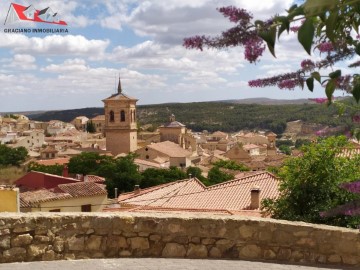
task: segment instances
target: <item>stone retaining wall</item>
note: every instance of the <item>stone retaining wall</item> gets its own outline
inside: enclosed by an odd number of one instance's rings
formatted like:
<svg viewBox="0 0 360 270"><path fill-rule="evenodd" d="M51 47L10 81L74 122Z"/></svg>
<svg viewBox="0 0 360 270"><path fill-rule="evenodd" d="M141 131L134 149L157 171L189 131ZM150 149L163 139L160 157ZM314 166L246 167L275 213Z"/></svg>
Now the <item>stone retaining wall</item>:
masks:
<svg viewBox="0 0 360 270"><path fill-rule="evenodd" d="M255 260L271 260L301 263L337 264L360 266L360 238L357 230L309 224L298 222L290 222L267 219L224 216L185 214L131 213L91 213L87 214L53 213L40 213L36 214L0 214L0 263L11 262L45 260L74 259L118 257L168 257L191 258L217 258Z"/></svg>

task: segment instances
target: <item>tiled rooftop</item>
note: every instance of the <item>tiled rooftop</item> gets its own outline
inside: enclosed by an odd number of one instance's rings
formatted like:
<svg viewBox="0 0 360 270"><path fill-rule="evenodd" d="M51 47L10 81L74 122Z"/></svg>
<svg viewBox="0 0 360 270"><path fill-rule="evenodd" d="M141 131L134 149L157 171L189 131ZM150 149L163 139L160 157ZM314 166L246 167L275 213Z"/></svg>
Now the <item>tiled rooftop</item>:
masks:
<svg viewBox="0 0 360 270"><path fill-rule="evenodd" d="M275 198L279 195L278 186L278 180L271 174L267 172L263 172L229 181L216 185L205 188L199 180L195 179L179 181L160 186L156 189L145 191L141 191L137 196L131 196L128 192L127 197L123 196L119 196L119 203L124 206L153 207L180 209L216 210L237 211L242 211L250 208L251 196L251 189L255 186L260 187L260 200L267 198Z"/></svg>
<svg viewBox="0 0 360 270"><path fill-rule="evenodd" d="M191 152L186 150L182 148L177 144L169 141L163 141L165 142L161 142L153 144L147 145L146 147L157 151L163 153L168 156L171 157L179 157L190 156L191 154Z"/></svg>
<svg viewBox="0 0 360 270"><path fill-rule="evenodd" d="M62 184L58 185L58 188L62 191L69 194L73 197L84 197L88 196L105 195L107 194L107 192L103 186L95 183L93 182L79 182L81 183L66 184Z"/></svg>

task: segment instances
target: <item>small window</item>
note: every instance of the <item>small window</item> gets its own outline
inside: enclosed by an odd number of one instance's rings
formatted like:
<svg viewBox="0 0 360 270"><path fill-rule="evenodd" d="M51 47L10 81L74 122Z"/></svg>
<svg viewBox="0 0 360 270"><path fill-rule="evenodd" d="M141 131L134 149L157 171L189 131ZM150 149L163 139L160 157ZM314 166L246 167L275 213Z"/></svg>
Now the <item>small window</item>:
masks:
<svg viewBox="0 0 360 270"><path fill-rule="evenodd" d="M81 208L81 212L91 212L91 204L86 204L88 205L82 205Z"/></svg>
<svg viewBox="0 0 360 270"><path fill-rule="evenodd" d="M52 209L50 210L48 211L50 212L61 212L60 209Z"/></svg>
<svg viewBox="0 0 360 270"><path fill-rule="evenodd" d="M148 148L145 148L145 151L148 151Z"/></svg>
<svg viewBox="0 0 360 270"><path fill-rule="evenodd" d="M112 111L110 111L109 116L110 121L109 119L109 121L112 122L114 122L114 112Z"/></svg>
<svg viewBox="0 0 360 270"><path fill-rule="evenodd" d="M125 122L125 111L123 110L121 110L120 115L120 120L121 122Z"/></svg>
<svg viewBox="0 0 360 270"><path fill-rule="evenodd" d="M149 155L146 155L146 159L149 159Z"/></svg>

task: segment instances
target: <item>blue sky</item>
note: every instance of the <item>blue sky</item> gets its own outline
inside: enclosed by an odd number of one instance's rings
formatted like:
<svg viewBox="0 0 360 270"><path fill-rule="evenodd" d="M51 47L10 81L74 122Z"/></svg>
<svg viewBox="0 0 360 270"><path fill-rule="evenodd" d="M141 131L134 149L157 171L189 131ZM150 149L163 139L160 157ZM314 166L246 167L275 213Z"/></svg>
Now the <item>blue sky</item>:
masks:
<svg viewBox="0 0 360 270"><path fill-rule="evenodd" d="M283 13L291 4L293 0L182 0L153 0L149 1L125 0L45 0L41 1L29 0L0 1L0 111L53 110L103 106L102 100L115 92L117 77L121 75L122 85L125 93L139 99L138 104L153 104L169 102L190 102L261 97L285 99L324 97L324 89L318 85L312 94L307 90L296 89L291 91L274 88L250 88L247 84L247 80L270 76L298 69L301 60L310 58L297 43L295 35L283 35L276 47L277 59L273 58L269 53L265 53L261 61L255 65L247 63L243 58L242 48L233 48L225 50L206 50L202 51L187 50L182 47L182 39L197 34L205 34L214 35L232 25L216 11L217 7L232 5L242 7L251 11L255 17L265 19L276 13ZM60 14L62 20L67 21L69 34L24 34L4 33L4 28L46 28L50 25L21 22L4 25L6 14L11 3L27 6L31 4L37 9L49 7Z"/></svg>

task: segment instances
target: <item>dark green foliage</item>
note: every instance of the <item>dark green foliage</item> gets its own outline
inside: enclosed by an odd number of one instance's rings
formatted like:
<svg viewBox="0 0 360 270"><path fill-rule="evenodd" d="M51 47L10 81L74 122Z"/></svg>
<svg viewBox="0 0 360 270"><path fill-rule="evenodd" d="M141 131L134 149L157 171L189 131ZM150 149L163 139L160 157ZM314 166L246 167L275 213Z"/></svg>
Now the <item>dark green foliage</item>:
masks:
<svg viewBox="0 0 360 270"><path fill-rule="evenodd" d="M94 133L96 132L96 128L94 123L90 120L90 122L89 120L86 124L86 131L90 133Z"/></svg>
<svg viewBox="0 0 360 270"><path fill-rule="evenodd" d="M5 145L0 144L0 166L10 166L8 165L18 166L23 162L24 162L27 156L28 152L24 147L11 148Z"/></svg>
<svg viewBox="0 0 360 270"><path fill-rule="evenodd" d="M276 143L275 143L278 148L283 145L288 146L294 146L294 144L292 140L276 140Z"/></svg>
<svg viewBox="0 0 360 270"><path fill-rule="evenodd" d="M130 154L129 155L115 159L102 165L99 169L99 175L100 175L106 178L106 186L108 193L109 197L113 198L115 193L115 188L119 189L118 190L118 194L123 192L132 191L135 185L140 184L142 177L138 170L138 166L134 162L134 155Z"/></svg>
<svg viewBox="0 0 360 270"><path fill-rule="evenodd" d="M211 132L219 130L226 132L234 132L243 129L268 129L278 134L282 133L285 129L287 121L301 120L308 123L315 123L333 126L344 125L352 125L351 119L345 115L337 118L338 111L334 106L330 106L326 111L323 106L318 104L309 104L269 105L247 104L239 104L227 102L198 102L196 103L181 103L138 106L137 115L138 120L141 125L150 124L154 126L158 126L168 121L169 115L169 111L175 115L176 119L195 131L207 130ZM47 121L55 119L68 122L80 115L84 115L90 118L104 113L103 108L85 108L87 109L69 110L65 111L47 112L42 114L29 116L32 120Z"/></svg>
<svg viewBox="0 0 360 270"><path fill-rule="evenodd" d="M286 145L280 145L279 150L283 153L287 155L291 155L292 152L290 147Z"/></svg>
<svg viewBox="0 0 360 270"><path fill-rule="evenodd" d="M180 169L176 167L171 167L168 169L159 169L151 168L147 169L143 172L142 173L142 179L140 185L141 188L144 188L153 186L163 184L170 182L187 178L187 174Z"/></svg>
<svg viewBox="0 0 360 270"><path fill-rule="evenodd" d="M308 145L312 142L310 140L306 139L297 139L295 142L295 148L297 148L297 149L304 145Z"/></svg>
<svg viewBox="0 0 360 270"><path fill-rule="evenodd" d="M202 170L200 168L196 167L188 167L186 173L186 174L190 176L191 174L191 177L195 177L199 180L205 185L209 185L208 179L202 175Z"/></svg>
<svg viewBox="0 0 360 270"><path fill-rule="evenodd" d="M64 166L62 165L57 164L55 165L45 165L39 164L35 162L32 162L29 164L28 171L35 171L47 173L61 176L62 175Z"/></svg>
<svg viewBox="0 0 360 270"><path fill-rule="evenodd" d="M303 156L291 158L287 159L277 174L280 178L280 188L281 196L276 200L268 199L263 201L263 210L270 214L274 218L309 222L351 227L359 223L360 217L350 217L340 216L325 218L320 217L319 212L325 211L331 209L360 197L358 194L353 194L339 187L339 183L354 181L360 178L360 156L350 159L337 156L342 148L347 145L347 141L345 137L331 137L312 144L303 146Z"/></svg>
<svg viewBox="0 0 360 270"><path fill-rule="evenodd" d="M90 152L84 152L72 158L71 158L68 165L69 171L70 173L87 175L88 174L97 174L100 168L104 165L110 163L112 163L112 158L108 156L100 155L98 153Z"/></svg>
<svg viewBox="0 0 360 270"><path fill-rule="evenodd" d="M230 180L234 179L234 175L221 171L219 167L215 166L209 170L208 175L208 182L211 186L212 185L220 183Z"/></svg>

